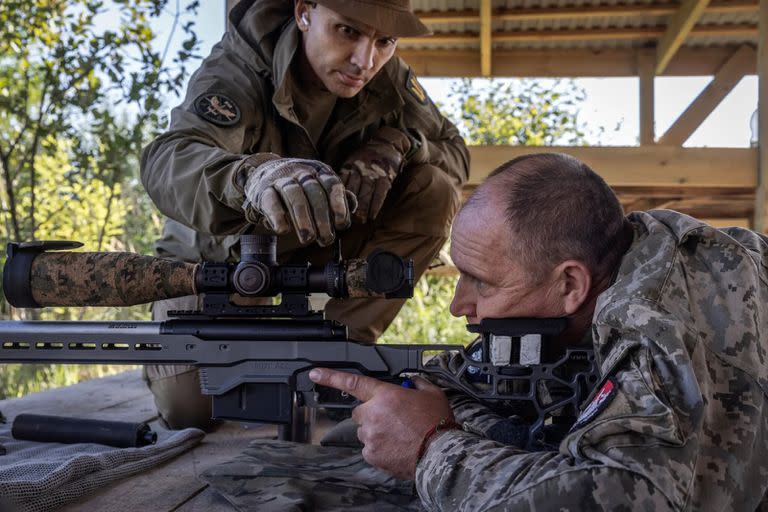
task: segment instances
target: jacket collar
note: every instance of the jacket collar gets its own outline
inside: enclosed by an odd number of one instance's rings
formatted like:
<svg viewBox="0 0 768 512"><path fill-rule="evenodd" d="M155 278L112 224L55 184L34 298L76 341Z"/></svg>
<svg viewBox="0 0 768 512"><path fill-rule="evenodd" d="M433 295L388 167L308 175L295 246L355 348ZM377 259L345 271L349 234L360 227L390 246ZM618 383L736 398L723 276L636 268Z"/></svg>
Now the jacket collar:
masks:
<svg viewBox="0 0 768 512"><path fill-rule="evenodd" d="M290 90L288 76L290 72L291 63L299 50L300 38L300 32L294 20L291 20L283 30L277 41L273 57L272 75L273 79L274 92L272 100L275 107L282 116L295 122L295 116L292 111L294 101Z"/></svg>

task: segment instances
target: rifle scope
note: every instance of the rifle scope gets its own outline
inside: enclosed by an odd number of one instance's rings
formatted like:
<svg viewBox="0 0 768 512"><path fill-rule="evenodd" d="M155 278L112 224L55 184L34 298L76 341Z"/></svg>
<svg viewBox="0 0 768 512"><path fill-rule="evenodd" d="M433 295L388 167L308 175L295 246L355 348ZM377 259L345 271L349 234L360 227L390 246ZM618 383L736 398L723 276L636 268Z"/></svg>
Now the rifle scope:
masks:
<svg viewBox="0 0 768 512"><path fill-rule="evenodd" d="M7 300L12 306L30 308L57 306L128 306L200 293L233 294L248 297L272 297L280 294L325 293L332 297L410 297L413 290L413 262L385 251L375 251L364 259L352 259L319 266L304 264L279 265L276 260L276 237L271 235L241 235L241 261L237 263L189 263L125 252L71 252L66 250L83 246L80 242L58 241L42 241L8 244L3 277L3 289Z"/></svg>

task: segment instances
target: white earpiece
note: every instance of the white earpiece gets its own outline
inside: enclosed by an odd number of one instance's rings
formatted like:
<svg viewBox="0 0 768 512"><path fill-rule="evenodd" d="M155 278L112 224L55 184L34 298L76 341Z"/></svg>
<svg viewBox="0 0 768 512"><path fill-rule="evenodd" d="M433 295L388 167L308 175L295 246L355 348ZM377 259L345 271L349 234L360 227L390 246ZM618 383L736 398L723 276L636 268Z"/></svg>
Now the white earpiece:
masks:
<svg viewBox="0 0 768 512"><path fill-rule="evenodd" d="M304 26L309 26L310 24L309 20L306 13L302 13L301 18L302 23L303 21Z"/></svg>

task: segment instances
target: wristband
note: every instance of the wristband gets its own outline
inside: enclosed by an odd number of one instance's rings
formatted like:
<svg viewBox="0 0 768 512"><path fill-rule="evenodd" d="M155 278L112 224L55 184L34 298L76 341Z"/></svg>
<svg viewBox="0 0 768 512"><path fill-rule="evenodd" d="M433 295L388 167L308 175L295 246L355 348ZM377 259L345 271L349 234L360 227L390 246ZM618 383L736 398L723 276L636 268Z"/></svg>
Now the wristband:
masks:
<svg viewBox="0 0 768 512"><path fill-rule="evenodd" d="M427 431L422 440L417 453L417 463L422 459L426 451L428 445L432 438L440 432L443 432L449 430L462 430L462 426L456 422L447 418L443 418L435 425Z"/></svg>

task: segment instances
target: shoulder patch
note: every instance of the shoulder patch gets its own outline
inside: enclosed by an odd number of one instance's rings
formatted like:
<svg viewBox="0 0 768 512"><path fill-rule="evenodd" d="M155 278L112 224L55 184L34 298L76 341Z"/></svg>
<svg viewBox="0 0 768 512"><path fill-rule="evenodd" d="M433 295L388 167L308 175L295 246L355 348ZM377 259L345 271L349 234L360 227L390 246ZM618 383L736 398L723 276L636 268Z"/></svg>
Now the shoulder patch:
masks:
<svg viewBox="0 0 768 512"><path fill-rule="evenodd" d="M239 122L241 115L240 110L234 101L225 95L217 93L205 93L194 99L194 108L197 115L214 124L220 126L232 126Z"/></svg>
<svg viewBox="0 0 768 512"><path fill-rule="evenodd" d="M600 390L596 393L589 405L581 412L577 420L571 429L573 431L585 425L606 408L610 403L618 391L618 386L613 378L609 378L604 383Z"/></svg>
<svg viewBox="0 0 768 512"><path fill-rule="evenodd" d="M428 104L428 97L425 91L419 82L415 74L410 68L407 77L405 87L411 95L415 97L418 102L424 105Z"/></svg>

